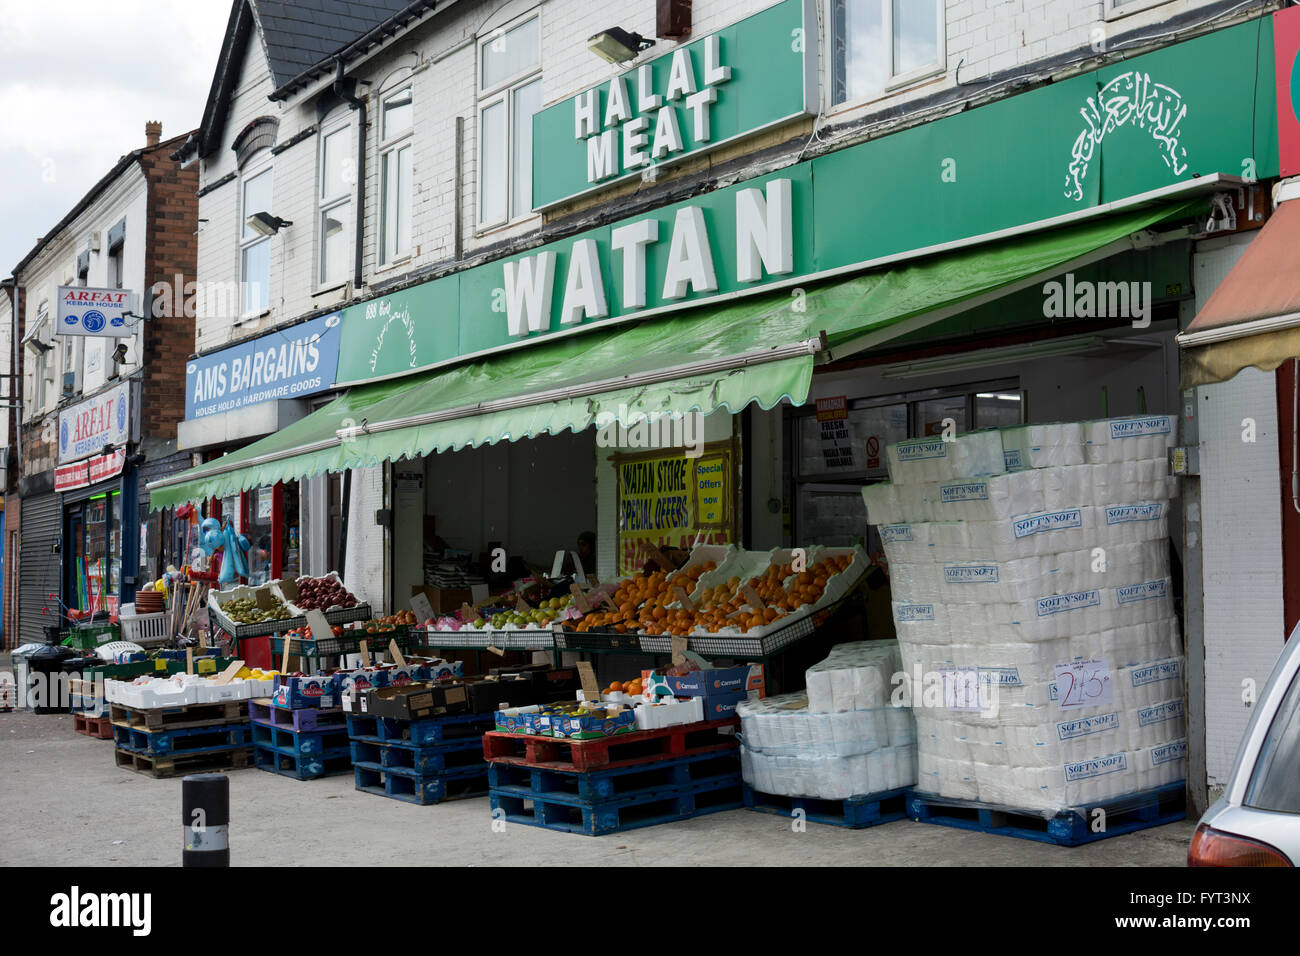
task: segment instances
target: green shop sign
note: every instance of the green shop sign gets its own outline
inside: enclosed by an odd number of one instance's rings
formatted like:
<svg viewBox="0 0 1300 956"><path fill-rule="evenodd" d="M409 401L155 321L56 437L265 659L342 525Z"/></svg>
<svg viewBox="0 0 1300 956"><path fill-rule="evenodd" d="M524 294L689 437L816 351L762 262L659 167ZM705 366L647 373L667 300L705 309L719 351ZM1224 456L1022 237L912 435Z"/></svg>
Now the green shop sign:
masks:
<svg viewBox="0 0 1300 956"><path fill-rule="evenodd" d="M533 115L532 183L534 208L542 209L655 167L710 150L736 139L817 111L815 0L784 0L764 11L650 61Z"/></svg>
<svg viewBox="0 0 1300 956"><path fill-rule="evenodd" d="M398 375L713 298L762 290L774 283L811 280L825 273L1075 212L1214 173L1264 178L1278 174L1271 22L1264 18L788 167L777 172L582 233L345 309L337 381L341 384Z"/></svg>

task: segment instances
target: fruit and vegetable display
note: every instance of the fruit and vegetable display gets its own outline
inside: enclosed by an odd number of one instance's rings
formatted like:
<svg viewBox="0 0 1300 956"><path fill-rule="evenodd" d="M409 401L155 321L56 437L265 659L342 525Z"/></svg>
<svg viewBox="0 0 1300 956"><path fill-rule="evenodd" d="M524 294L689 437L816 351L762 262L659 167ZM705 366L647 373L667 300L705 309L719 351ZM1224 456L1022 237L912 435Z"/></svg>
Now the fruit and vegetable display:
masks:
<svg viewBox="0 0 1300 956"><path fill-rule="evenodd" d="M417 619L415 613L408 610L399 612L393 615L376 618L368 621L351 623L347 626L347 631L362 631L367 634L380 634L394 632L401 628L417 626Z"/></svg>
<svg viewBox="0 0 1300 956"><path fill-rule="evenodd" d="M283 601L274 598L270 608L261 608L256 597L238 598L223 602L220 606L220 611L233 622L237 624L253 624L283 620L296 616Z"/></svg>
<svg viewBox="0 0 1300 956"><path fill-rule="evenodd" d="M474 610L475 617L465 620L457 615L446 615L423 622L426 628L443 631L502 629L536 630L549 628L555 620L560 620L573 613L573 595L542 600L537 607L531 607L526 611L518 609L518 600L513 598L509 605L504 597L494 599L492 604Z"/></svg>
<svg viewBox="0 0 1300 956"><path fill-rule="evenodd" d="M326 610L337 607L346 608L355 607L359 603L354 595L333 574L321 577L304 576L297 578L295 582L298 594L293 601L294 606L303 610Z"/></svg>
<svg viewBox="0 0 1300 956"><path fill-rule="evenodd" d="M659 570L650 574L639 573L621 581L609 596L608 603L583 616L572 628L579 632L596 631L681 636L706 633L747 633L780 623L784 618L818 606L833 581L855 566L854 579L865 570L865 556L854 566L858 551L830 552L798 570L793 560L778 561L775 557L755 573L742 571L767 555L742 551L726 560L732 572L724 580L713 574L713 584L701 580L720 568L713 560L696 563L667 576ZM848 584L846 577L835 584ZM682 602L681 591L689 596Z"/></svg>

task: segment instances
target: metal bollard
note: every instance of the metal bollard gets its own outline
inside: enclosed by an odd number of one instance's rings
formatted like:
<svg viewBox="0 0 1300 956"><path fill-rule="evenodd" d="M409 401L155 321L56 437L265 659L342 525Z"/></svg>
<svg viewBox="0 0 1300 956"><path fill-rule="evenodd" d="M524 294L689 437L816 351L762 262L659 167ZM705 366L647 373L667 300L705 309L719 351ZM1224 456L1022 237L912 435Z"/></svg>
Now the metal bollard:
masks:
<svg viewBox="0 0 1300 956"><path fill-rule="evenodd" d="M182 867L229 867L229 779L225 774L191 774L182 779L182 813L185 838Z"/></svg>

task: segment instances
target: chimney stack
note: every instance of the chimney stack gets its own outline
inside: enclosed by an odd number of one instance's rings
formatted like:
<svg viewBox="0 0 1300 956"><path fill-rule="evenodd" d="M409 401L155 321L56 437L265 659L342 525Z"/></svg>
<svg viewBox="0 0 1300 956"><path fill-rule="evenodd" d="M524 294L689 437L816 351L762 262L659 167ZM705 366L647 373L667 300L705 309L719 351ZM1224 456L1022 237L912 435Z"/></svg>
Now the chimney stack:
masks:
<svg viewBox="0 0 1300 956"><path fill-rule="evenodd" d="M147 121L145 125L146 141L146 146L151 147L155 146L159 143L161 136L162 126L159 121Z"/></svg>

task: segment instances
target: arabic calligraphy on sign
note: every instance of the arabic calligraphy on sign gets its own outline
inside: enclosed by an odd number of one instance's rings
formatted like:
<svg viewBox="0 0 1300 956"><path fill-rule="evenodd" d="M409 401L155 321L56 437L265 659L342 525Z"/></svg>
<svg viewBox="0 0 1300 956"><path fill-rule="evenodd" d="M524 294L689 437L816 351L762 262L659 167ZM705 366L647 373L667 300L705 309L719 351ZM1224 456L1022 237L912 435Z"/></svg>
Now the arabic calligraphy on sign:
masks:
<svg viewBox="0 0 1300 956"><path fill-rule="evenodd" d="M1084 199L1083 182L1096 152L1106 135L1127 124L1150 132L1153 139L1161 144L1163 159L1176 176L1187 170L1186 149L1179 144L1179 127L1188 111L1181 94L1167 85L1154 82L1148 73L1132 71L1116 77L1100 89L1095 97L1089 97L1086 104L1080 111L1086 125L1074 142L1065 187L1065 197L1077 201Z"/></svg>

